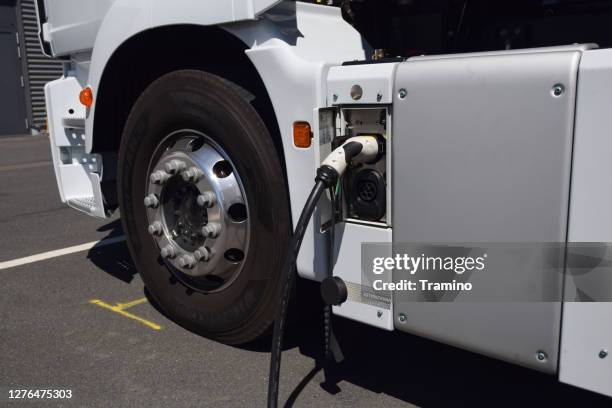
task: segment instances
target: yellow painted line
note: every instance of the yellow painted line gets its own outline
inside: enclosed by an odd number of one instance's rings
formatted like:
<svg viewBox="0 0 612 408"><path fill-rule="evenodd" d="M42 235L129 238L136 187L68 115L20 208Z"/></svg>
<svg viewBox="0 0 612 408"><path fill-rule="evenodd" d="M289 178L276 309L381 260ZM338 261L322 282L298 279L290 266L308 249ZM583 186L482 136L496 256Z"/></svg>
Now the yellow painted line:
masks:
<svg viewBox="0 0 612 408"><path fill-rule="evenodd" d="M145 303L146 303L148 298L144 297L127 303L118 303L116 306L118 309L123 310L127 309L140 304Z"/></svg>
<svg viewBox="0 0 612 408"><path fill-rule="evenodd" d="M125 307L125 305L129 305L134 306L137 302L142 303L143 299L139 299L136 301L130 302L126 304L118 304L115 306L110 305L98 299L92 299L89 303L96 305L119 314L123 316L139 322L155 330L161 330L161 326L157 324L145 319L123 310Z"/></svg>

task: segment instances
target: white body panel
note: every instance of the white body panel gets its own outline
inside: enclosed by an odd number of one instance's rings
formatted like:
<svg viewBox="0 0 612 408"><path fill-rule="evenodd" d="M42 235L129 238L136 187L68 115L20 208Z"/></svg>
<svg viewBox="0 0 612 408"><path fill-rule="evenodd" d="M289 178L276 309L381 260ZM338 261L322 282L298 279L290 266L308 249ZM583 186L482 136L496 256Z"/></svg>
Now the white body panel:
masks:
<svg viewBox="0 0 612 408"><path fill-rule="evenodd" d="M54 55L62 55L91 49L96 39L99 30L103 22L108 16L109 10L117 1L119 9L128 10L127 16L133 16L135 11L139 9L146 12L147 26L153 26L164 25L172 22L184 24L215 24L256 18L260 14L282 0L182 0L170 2L163 0L154 0L142 2L134 2L122 0L45 0L45 7L49 21L43 28L45 40L50 42ZM119 31L120 35L126 33Z"/></svg>
<svg viewBox="0 0 612 408"><path fill-rule="evenodd" d="M612 190L610 186L612 143L612 118L610 111L612 104L612 49L588 51L583 54L580 67L574 144L568 242L595 242L612 243ZM559 378L563 382L612 396L612 356L599 357L602 350L612 353L612 302L575 302L565 301L563 311ZM597 290L607 287L608 293L612 288L612 276L608 272L596 282ZM566 276L566 299L574 299L573 293L569 293L574 287L573 277ZM589 276L577 276L576 279L589 279ZM605 258L611 259L609 252ZM586 286L581 282L581 289Z"/></svg>
<svg viewBox="0 0 612 408"><path fill-rule="evenodd" d="M328 102L335 104L351 104L355 103L364 104L391 104L393 100L393 82L398 63L385 63L383 64L369 64L338 67L331 69L328 79ZM363 90L363 95L357 100L353 100L351 96L351 90L354 85L358 85Z"/></svg>
<svg viewBox="0 0 612 408"><path fill-rule="evenodd" d="M387 307L374 305L361 301L360 297L358 293L362 282L361 247L363 242L392 243L392 230L388 228L374 228L363 225L346 223L336 225L336 250L336 262L334 266L334 275L343 279L349 288L349 299L341 305L332 307L334 314L387 330L394 330L394 315L392 302ZM389 256L393 255L389 246Z"/></svg>
<svg viewBox="0 0 612 408"><path fill-rule="evenodd" d="M91 49L96 37L97 32L101 23L109 8L115 0L95 0L91 1L75 0L45 0L45 8L49 22L44 25L43 30L45 40L51 44L51 49L54 55L63 55L80 51Z"/></svg>
<svg viewBox="0 0 612 408"><path fill-rule="evenodd" d="M93 216L104 217L103 199L100 187L100 182L102 174L101 157L95 154L88 154L85 150L85 140L84 121L87 113L85 107L79 103L77 97L85 82L82 76L84 69L78 61L74 65L75 71L69 72L67 76L45 84L45 90L52 157L61 200L76 208Z"/></svg>
<svg viewBox="0 0 612 408"><path fill-rule="evenodd" d="M302 3L297 3L271 10L270 17L258 22L241 23L224 27L251 47L247 54L260 74L272 101L281 133L286 163L291 163L286 167L293 219L295 224L314 182L315 170L315 150L296 148L292 142L293 122L303 120L316 124L317 119L313 113L313 108L326 106L326 77L331 66L339 64L346 60L361 59L365 57L361 36L341 18L340 9L314 6ZM326 246L326 235L312 229L312 222L305 235L297 264L300 276L320 280L325 276L324 265L317 261L314 249ZM344 38L343 42L325 43L325 38ZM274 23L275 19L286 23L281 27ZM295 22L288 24L292 19L295 15Z"/></svg>

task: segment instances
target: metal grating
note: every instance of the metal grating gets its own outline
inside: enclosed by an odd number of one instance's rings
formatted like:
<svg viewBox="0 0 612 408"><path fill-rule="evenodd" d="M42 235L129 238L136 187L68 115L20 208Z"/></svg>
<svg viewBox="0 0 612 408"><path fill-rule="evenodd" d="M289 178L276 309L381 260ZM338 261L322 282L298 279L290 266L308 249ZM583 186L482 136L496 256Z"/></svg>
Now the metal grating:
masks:
<svg viewBox="0 0 612 408"><path fill-rule="evenodd" d="M38 35L38 25L35 4L35 0L20 0L20 8L23 27L23 43L27 64L27 78L32 116L32 122L31 127L40 130L45 129L46 113L44 91L44 85L48 82L61 77L63 73L63 67L61 61L47 57L43 54Z"/></svg>
<svg viewBox="0 0 612 408"><path fill-rule="evenodd" d="M73 198L68 200L68 205L74 208L87 213L94 213L96 209L95 197L91 196L89 197L85 197Z"/></svg>

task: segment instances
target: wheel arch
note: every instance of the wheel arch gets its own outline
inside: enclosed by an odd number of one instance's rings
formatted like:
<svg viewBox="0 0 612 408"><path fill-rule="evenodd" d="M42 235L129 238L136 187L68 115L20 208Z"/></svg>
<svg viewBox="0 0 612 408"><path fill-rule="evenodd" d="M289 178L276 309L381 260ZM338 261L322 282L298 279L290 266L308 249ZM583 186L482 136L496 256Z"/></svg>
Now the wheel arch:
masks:
<svg viewBox="0 0 612 408"><path fill-rule="evenodd" d="M121 44L113 53L104 68L96 91L96 100L91 137L91 153L101 153L104 161L105 176L102 182L102 187L108 206L116 205L116 157L121 139L121 134L128 116L136 100L149 85L158 78L170 72L183 69L193 69L205 71L219 76L236 84L247 97L254 98L251 103L263 120L271 135L278 155L285 171L285 161L281 136L277 119L266 88L257 70L245 52L248 48L244 42L219 26L205 26L183 24L152 28L136 34Z"/></svg>

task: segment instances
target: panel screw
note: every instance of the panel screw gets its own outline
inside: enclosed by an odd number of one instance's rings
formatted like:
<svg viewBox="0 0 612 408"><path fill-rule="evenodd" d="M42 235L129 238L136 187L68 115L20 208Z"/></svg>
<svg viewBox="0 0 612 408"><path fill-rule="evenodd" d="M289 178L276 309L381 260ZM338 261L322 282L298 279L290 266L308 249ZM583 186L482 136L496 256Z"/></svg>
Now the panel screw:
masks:
<svg viewBox="0 0 612 408"><path fill-rule="evenodd" d="M378 310L377 313L377 317L380 318L382 317L383 313L381 310Z"/></svg>
<svg viewBox="0 0 612 408"><path fill-rule="evenodd" d="M561 84L555 84L552 89L552 92L553 96L558 97L559 97L564 93L565 89L563 85Z"/></svg>
<svg viewBox="0 0 612 408"><path fill-rule="evenodd" d="M398 95L400 99L404 99L407 95L407 90L403 88L401 88L398 93Z"/></svg>
<svg viewBox="0 0 612 408"><path fill-rule="evenodd" d="M166 163L165 164L164 166L167 172L171 174L175 174L179 173L184 170L186 166L185 162L182 161L177 159L173 159Z"/></svg>
<svg viewBox="0 0 612 408"><path fill-rule="evenodd" d="M159 200L157 196L154 194L149 194L151 195L146 196L144 200L144 205L148 208L157 208L159 204Z"/></svg>
<svg viewBox="0 0 612 408"><path fill-rule="evenodd" d="M603 359L607 357L608 353L609 352L605 349L601 349L603 350L600 350L599 354L599 358Z"/></svg>
<svg viewBox="0 0 612 408"><path fill-rule="evenodd" d="M211 191L206 191L197 197L197 204L202 207L210 208L215 204L216 200L216 198L215 194Z"/></svg>
<svg viewBox="0 0 612 408"><path fill-rule="evenodd" d="M399 321L403 323L406 322L407 318L407 317L404 313L400 313L398 316Z"/></svg>
<svg viewBox="0 0 612 408"><path fill-rule="evenodd" d="M164 258L173 258L176 256L176 252L173 246L171 245L167 245L161 249L161 256Z"/></svg>
<svg viewBox="0 0 612 408"><path fill-rule="evenodd" d="M148 233L152 235L160 235L163 229L163 227L160 221L156 221L154 222L148 226Z"/></svg>
<svg viewBox="0 0 612 408"><path fill-rule="evenodd" d="M207 237L210 238L217 238L220 233L222 228L220 224L218 223L212 222L202 227L202 234Z"/></svg>
<svg viewBox="0 0 612 408"><path fill-rule="evenodd" d="M166 172L162 170L158 170L151 174L150 179L151 183L156 184L164 184L170 177L170 175Z"/></svg>
<svg viewBox="0 0 612 408"><path fill-rule="evenodd" d="M547 354L543 351L539 351L536 353L536 357L538 361L542 362L546 361L547 357Z"/></svg>

